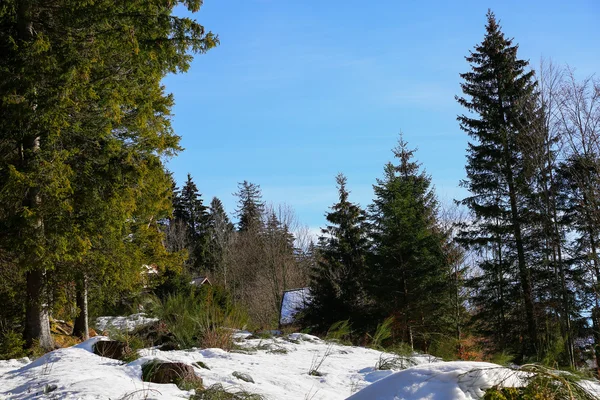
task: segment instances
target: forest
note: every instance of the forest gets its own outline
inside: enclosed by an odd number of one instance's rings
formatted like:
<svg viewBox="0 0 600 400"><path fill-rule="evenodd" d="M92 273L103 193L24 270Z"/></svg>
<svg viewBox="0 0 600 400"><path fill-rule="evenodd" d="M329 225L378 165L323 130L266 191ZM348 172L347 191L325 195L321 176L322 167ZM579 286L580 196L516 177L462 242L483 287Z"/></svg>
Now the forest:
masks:
<svg viewBox="0 0 600 400"><path fill-rule="evenodd" d="M464 52L469 68L460 75L455 99L463 110L455 122L469 139L465 162L466 178L459 183L470 195L452 202L441 202L418 153L401 133L379 177L373 176L373 200L365 206L352 199L352 184L343 173L331 178L339 197L324 213L327 221L317 238L311 234L290 206L274 204L263 197L260 182L238 182L236 210L226 210L221 198L205 198L191 175L178 184L165 163L181 151L180 138L171 126L174 98L161 83L168 74L185 74L194 59L220 45L220 37L192 18L174 16L176 5L197 13L203 1L126 1L9 0L0 5L0 300L0 359L39 354L90 338L96 316L132 314L161 303L163 312L197 302L213 308L210 327L184 332L179 320L171 320L175 337L181 328L181 345L217 340L207 333L225 322L254 331L278 329L282 295L290 289L310 288L311 302L298 313L293 328L324 337L334 328L351 344L367 346L375 341L386 348L403 347L448 359L541 364L549 367L600 373L600 78L579 76L573 67L546 59L536 66L519 56L517 41L504 33L494 13L489 10L481 41ZM208 276L211 286L195 287L190 280ZM71 329L58 335L57 325ZM383 339L376 333L386 329Z"/></svg>

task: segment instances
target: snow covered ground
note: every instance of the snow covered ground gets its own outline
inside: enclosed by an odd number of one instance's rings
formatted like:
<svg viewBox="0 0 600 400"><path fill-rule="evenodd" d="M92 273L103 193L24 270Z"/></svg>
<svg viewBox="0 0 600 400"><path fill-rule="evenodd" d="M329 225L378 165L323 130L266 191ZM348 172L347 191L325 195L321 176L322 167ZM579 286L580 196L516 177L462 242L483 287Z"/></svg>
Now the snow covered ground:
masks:
<svg viewBox="0 0 600 400"><path fill-rule="evenodd" d="M382 358L393 357L375 350L328 343L313 336L299 333L265 339L249 338L249 333L237 333L239 348L229 353L219 349L193 349L176 351L142 350L140 359L128 364L92 354L92 347L95 342L108 339L102 336L93 338L77 346L54 351L32 362L27 359L0 361L0 399L186 399L193 393L180 390L174 385L146 383L141 380L141 365L155 358L192 364L201 361L211 370L195 367L195 371L204 381L205 387L219 382L228 388L242 388L249 392L261 394L270 400L334 400L338 399L367 400L425 399L436 400L467 400L480 398L485 389L501 382L510 385L518 385L520 379L517 373L494 364L471 362L442 362L431 356L416 356L409 358L413 367L400 371L378 370L374 367ZM245 382L233 376L233 372L248 373L255 383ZM591 382L589 388L600 395L600 386ZM321 361L317 375L308 374Z"/></svg>

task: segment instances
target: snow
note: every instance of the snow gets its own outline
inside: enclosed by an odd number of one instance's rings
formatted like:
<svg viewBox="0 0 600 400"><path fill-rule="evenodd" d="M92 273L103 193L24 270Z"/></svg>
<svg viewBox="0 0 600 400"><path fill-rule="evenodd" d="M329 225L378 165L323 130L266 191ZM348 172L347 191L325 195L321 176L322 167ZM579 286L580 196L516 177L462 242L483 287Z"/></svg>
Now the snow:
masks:
<svg viewBox="0 0 600 400"><path fill-rule="evenodd" d="M472 400L482 398L486 389L496 385L513 386L523 386L527 375L495 364L479 362L441 362L413 367L393 374L381 380L350 397L348 400L387 400L398 399L459 400Z"/></svg>
<svg viewBox="0 0 600 400"><path fill-rule="evenodd" d="M467 400L481 398L484 390L496 384L517 385L522 382L523 374L494 364L474 362L441 362L437 358L425 355L413 355L410 359L413 367L401 371L379 370L375 368L379 360L393 355L370 349L326 342L314 336L300 333L264 339L252 339L249 332L237 332L238 348L230 352L219 349L191 349L175 351L162 351L150 348L141 350L139 359L128 364L96 355L91 352L95 342L109 339L103 336L95 337L79 345L54 351L32 362L27 359L0 361L0 399L131 399L187 399L193 392L179 390L175 385L146 383L141 380L141 365L154 359L192 364L200 361L211 370L194 366L194 370L203 380L206 387L219 382L229 389L243 389L251 393L258 393L271 400L311 399L316 400L414 400L418 399L441 400ZM600 395L600 384L586 381L586 387ZM309 375L309 370L322 361L318 376ZM248 374L255 383L246 382L235 377L234 375ZM43 392L49 388L55 389L47 394Z"/></svg>
<svg viewBox="0 0 600 400"><path fill-rule="evenodd" d="M284 292L282 300L280 318L280 324L285 325L293 323L295 314L306 307L306 305L310 303L311 299L309 288L302 288Z"/></svg>
<svg viewBox="0 0 600 400"><path fill-rule="evenodd" d="M158 319L148 317L143 313L140 313L127 316L105 316L96 318L95 327L99 332L108 330L131 331L138 327L158 321Z"/></svg>

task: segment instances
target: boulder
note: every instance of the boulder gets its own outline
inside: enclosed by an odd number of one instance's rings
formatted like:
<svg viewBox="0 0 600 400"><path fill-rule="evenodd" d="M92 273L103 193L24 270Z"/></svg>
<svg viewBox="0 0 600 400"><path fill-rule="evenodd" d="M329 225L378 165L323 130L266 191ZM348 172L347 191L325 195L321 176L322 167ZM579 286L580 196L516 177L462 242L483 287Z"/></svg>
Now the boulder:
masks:
<svg viewBox="0 0 600 400"><path fill-rule="evenodd" d="M187 364L176 362L164 362L155 360L142 365L142 380L146 382L150 382L162 384L172 383L178 385L182 383L193 384L201 386L202 382L201 378L195 374L192 366Z"/></svg>
<svg viewBox="0 0 600 400"><path fill-rule="evenodd" d="M253 379L249 374L240 372L239 371L235 371L231 374L235 377L243 381L250 383L255 383Z"/></svg>
<svg viewBox="0 0 600 400"><path fill-rule="evenodd" d="M113 340L107 341L99 341L95 343L93 349L95 354L105 357L115 359L122 359L123 357L131 352L131 349L127 343Z"/></svg>

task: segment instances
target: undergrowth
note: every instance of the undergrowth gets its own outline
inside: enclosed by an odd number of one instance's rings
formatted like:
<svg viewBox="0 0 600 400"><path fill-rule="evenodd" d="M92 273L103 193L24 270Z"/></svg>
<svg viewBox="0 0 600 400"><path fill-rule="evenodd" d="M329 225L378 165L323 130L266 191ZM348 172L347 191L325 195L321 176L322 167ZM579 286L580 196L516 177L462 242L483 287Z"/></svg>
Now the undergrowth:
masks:
<svg viewBox="0 0 600 400"><path fill-rule="evenodd" d="M248 321L248 317L242 310L235 306L227 299L209 287L200 293L184 294L171 294L166 296L164 300L156 300L151 308L151 313L165 323L169 332L173 335L176 343L182 348L198 347L207 348L221 348L229 351L233 346L233 335L236 329L241 329L245 327Z"/></svg>
<svg viewBox="0 0 600 400"><path fill-rule="evenodd" d="M196 390L196 393L190 397L190 400L265 400L265 398L261 395L248 392L242 389L231 387L228 389L221 384L215 384L203 390Z"/></svg>
<svg viewBox="0 0 600 400"><path fill-rule="evenodd" d="M566 372L553 370L540 365L529 364L523 366L518 370L526 373L530 373L530 377L526 379L526 385L522 387L504 387L500 384L487 390L483 398L485 400L598 400L598 398L587 391L584 388L579 382L580 378L576 375Z"/></svg>

